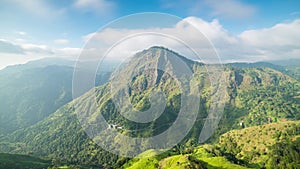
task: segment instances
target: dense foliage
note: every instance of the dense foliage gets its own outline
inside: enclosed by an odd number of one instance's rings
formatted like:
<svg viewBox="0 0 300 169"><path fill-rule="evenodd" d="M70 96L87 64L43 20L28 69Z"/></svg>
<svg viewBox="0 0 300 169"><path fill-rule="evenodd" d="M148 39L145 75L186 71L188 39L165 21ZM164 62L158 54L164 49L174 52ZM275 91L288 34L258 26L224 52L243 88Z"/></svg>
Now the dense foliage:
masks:
<svg viewBox="0 0 300 169"><path fill-rule="evenodd" d="M299 121L289 121L283 122L269 124L260 126L256 126L247 128L240 130L233 130L226 133L219 138L219 142L212 150L215 154L222 155L229 158L235 157L234 158L237 163L239 161L237 159L244 161L244 163L252 164L256 164L260 168L266 167L267 168L299 168L299 152L300 154L299 147L300 125Z"/></svg>
<svg viewBox="0 0 300 169"><path fill-rule="evenodd" d="M59 108L72 100L72 94L73 62L59 59L41 59L43 60L34 61L23 65L19 65L8 67L0 71L0 136L7 134L19 129L28 127L44 119L54 112ZM96 85L101 85L109 79L110 72L98 72L96 78L97 82Z"/></svg>
<svg viewBox="0 0 300 169"><path fill-rule="evenodd" d="M169 50L162 48L152 48L135 55L135 60L128 63L128 69L137 68L136 75L129 84L127 95L134 107L138 110L144 111L151 107L149 100L151 93L158 89L164 92L166 99L166 107L160 117L150 123L135 123L123 117L114 104L112 97L111 83L107 83L88 92L84 95L62 107L48 117L31 126L16 131L0 139L0 151L14 153L28 154L50 158L54 166L66 164L90 168L137 168L143 166L147 168L227 168L264 167L271 168L271 166L292 168L297 165L297 158L299 154L299 149L297 149L299 126L299 122L288 122L292 120L299 120L299 114L300 108L299 103L300 88L299 81L281 72L262 65L258 66L235 66L229 65L225 66L225 73L227 92L224 98L226 104L220 124L210 141L210 145L198 146L198 138L211 104L211 92L210 79L203 64L191 61L180 56L193 71L193 78L189 81L201 89L200 99L200 107L196 121L189 134L175 147L167 152L149 159L129 159L119 157L104 150L96 144L87 136L79 122L74 107L78 102L89 108L89 99L94 99L92 93L96 93L96 101L99 107L96 111L90 112L89 117L93 120L103 115L107 122L122 127L118 132L135 137L144 137L156 135L163 132L171 126L177 117L181 104L180 97L182 93L178 84L171 76L174 70L168 59L172 55L179 55ZM155 66L157 59L164 59L168 65L169 73L144 71L144 68L150 65ZM168 53L162 58L158 53L162 51ZM153 57L146 61L142 60L145 55ZM146 63L142 66L136 68L135 63ZM116 139L109 144L115 145L120 140ZM126 74L126 70L120 73ZM129 147L126 151L132 151ZM150 151L144 153L154 153Z"/></svg>
<svg viewBox="0 0 300 169"><path fill-rule="evenodd" d="M7 154L2 153L0 153L0 169L20 169L18 168L26 169L37 169L46 168L52 165L50 160L46 160L35 157L30 156L26 155Z"/></svg>

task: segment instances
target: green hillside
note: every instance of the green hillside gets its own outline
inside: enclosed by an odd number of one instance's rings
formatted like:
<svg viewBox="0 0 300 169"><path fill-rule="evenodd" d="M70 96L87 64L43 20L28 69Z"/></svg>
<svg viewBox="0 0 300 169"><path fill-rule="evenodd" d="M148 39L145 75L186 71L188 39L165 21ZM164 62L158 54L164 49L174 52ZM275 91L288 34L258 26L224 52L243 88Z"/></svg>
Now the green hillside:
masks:
<svg viewBox="0 0 300 169"><path fill-rule="evenodd" d="M107 83L91 90L82 96L58 109L55 113L33 125L16 131L9 135L0 139L0 151L47 157L56 161L62 161L69 164L83 165L93 168L119 168L126 163L125 167L131 167L135 168L138 166L174 168L178 167L197 168L244 168L235 164L251 167L264 166L259 160L249 160L247 155L239 155L237 151L231 152L231 150L223 149L222 142L215 147L216 151L210 149L211 146L196 148L194 146L199 146L198 139L212 102L211 92L214 91L210 84L210 78L206 71L205 65L187 59L170 50L164 48L154 47L139 53L135 55L133 60L127 63L126 67L120 70L120 75L125 77L127 70L136 69L136 75L132 80L126 93L135 108L142 111L148 110L151 105L149 101L150 93L159 89L164 92L166 99L166 107L161 115L155 121L147 123L135 123L123 117L117 109L111 96L111 83ZM299 103L300 88L299 81L279 71L266 67L239 67L228 65L224 67L226 82L226 95L222 101L226 101L224 112L220 123L209 143L214 144L222 134L234 129L246 128L240 131L254 130L251 126L271 125L275 122L278 127L284 121L299 120ZM169 57L177 57L186 63L193 73L192 79L188 79L191 84L200 88L200 100L196 121L188 135L170 151L157 157L128 162L129 158L121 158L102 149L87 136L77 118L79 112L73 107L80 105L87 110L91 108L89 102L95 98L93 94L95 93L98 108L88 114L88 122L93 124L102 114L108 123L123 127L117 132L127 135L138 137L146 137L160 134L171 126L178 115L181 103L180 98L182 91L176 82L171 76L175 71ZM108 136L103 142L108 142L112 146L122 145L122 140L115 139L111 141ZM158 66L158 60L165 64L169 74L157 70ZM148 66L153 66L157 69L149 71L143 71ZM278 142L279 145L273 144L269 146L283 146L286 142ZM135 147L127 147L124 151L131 152ZM261 137L267 132L262 130ZM268 135L266 139L273 140ZM162 102L158 98L155 102ZM286 124L291 124L293 129L292 121ZM271 148L275 152L277 148ZM293 146L294 142L288 145ZM129 114L135 116L137 114Z"/></svg>
<svg viewBox="0 0 300 169"><path fill-rule="evenodd" d="M208 144L200 146L194 148L194 152L176 155L170 155L167 157L160 155L149 158L139 158L133 159L126 163L122 168L131 169L145 168L152 169L159 168L163 169L174 168L182 169L186 168L197 169L195 168L211 169L224 168L232 169L255 168L299 168L300 164L300 150L299 146L300 140L300 121L286 121L288 122L283 122L251 127L239 130L233 130L226 133L219 137L219 142L211 145ZM150 151L147 153L154 153Z"/></svg>
<svg viewBox="0 0 300 169"><path fill-rule="evenodd" d="M10 66L0 71L0 136L7 134L19 129L28 127L40 121L56 111L59 108L72 100L72 88L73 68L74 62L61 59L54 58L52 59L44 59L27 63L22 65ZM101 85L109 79L110 72L98 72L96 79L96 85Z"/></svg>
<svg viewBox="0 0 300 169"><path fill-rule="evenodd" d="M232 155L241 160L251 163L257 164L261 167L272 168L272 167L281 168L300 168L300 149L299 145L300 141L300 121L287 121L283 122L251 127L240 130L233 130L226 133L219 137L219 143L216 144L215 150L219 150L221 154Z"/></svg>
<svg viewBox="0 0 300 169"><path fill-rule="evenodd" d="M224 157L215 157L204 148L202 147L196 147L192 153L186 154L172 155L168 157L163 157L159 156L148 158L140 158L133 159L128 162L122 166L122 168L127 169L137 169L141 168L150 169L155 169L159 168L164 169L186 169L184 168L193 169L217 169L221 168L236 169L245 169L248 167L241 166L229 161Z"/></svg>
<svg viewBox="0 0 300 169"><path fill-rule="evenodd" d="M48 168L50 165L51 167L51 161L42 159L39 158L26 155L8 154L0 153L0 168L3 169L25 169L41 169Z"/></svg>

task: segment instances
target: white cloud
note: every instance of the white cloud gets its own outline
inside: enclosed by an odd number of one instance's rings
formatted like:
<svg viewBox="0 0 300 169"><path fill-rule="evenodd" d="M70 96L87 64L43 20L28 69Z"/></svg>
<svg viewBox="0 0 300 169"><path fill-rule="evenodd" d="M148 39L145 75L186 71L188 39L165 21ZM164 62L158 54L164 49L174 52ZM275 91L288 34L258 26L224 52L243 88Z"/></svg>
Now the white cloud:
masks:
<svg viewBox="0 0 300 169"><path fill-rule="evenodd" d="M227 62L238 61L261 61L274 60L294 58L299 58L300 54L299 52L300 46L299 42L300 40L300 34L298 30L300 30L300 20L295 20L291 22L287 23L281 23L273 26L273 27L255 30L247 30L238 35L231 34L220 25L218 21L207 22L195 17L191 17L186 19L192 23L212 41L222 59Z"/></svg>
<svg viewBox="0 0 300 169"><path fill-rule="evenodd" d="M115 7L115 3L112 2L107 0L76 0L74 4L74 5L76 8L86 12L93 12L99 14L108 14L113 11Z"/></svg>
<svg viewBox="0 0 300 169"><path fill-rule="evenodd" d="M26 43L24 44L19 45L24 49L25 53L32 55L38 55L36 54L41 55L41 54L44 55L50 55L54 53L51 48L45 45L41 45L35 44Z"/></svg>
<svg viewBox="0 0 300 169"><path fill-rule="evenodd" d="M15 42L19 44L21 43L25 43L26 41L26 40L22 38L18 38L14 40L16 41Z"/></svg>
<svg viewBox="0 0 300 169"><path fill-rule="evenodd" d="M74 48L69 47L65 48L60 48L55 50L55 56L58 57L63 57L72 58L74 59L78 57L81 51L81 48Z"/></svg>
<svg viewBox="0 0 300 169"><path fill-rule="evenodd" d="M22 31L18 31L17 34L22 35L22 36L27 35L27 32Z"/></svg>
<svg viewBox="0 0 300 169"><path fill-rule="evenodd" d="M25 43L27 44L22 44L20 45L23 49L26 54L26 55L31 56L37 56L37 55L45 57L50 57L48 56L55 57L59 57L75 59L77 58L81 51L81 48L68 47L60 48L55 48L44 45L33 44Z"/></svg>
<svg viewBox="0 0 300 169"><path fill-rule="evenodd" d="M216 49L222 60L226 62L241 61L257 61L295 58L299 58L300 54L300 35L298 30L300 30L300 20L296 20L292 22L278 24L272 27L258 30L247 30L238 35L230 34L216 19L210 22L205 21L199 18L193 17L188 17L181 21L171 28L130 29L118 29L108 28L98 33L92 33L84 37L84 40L87 40L94 36L87 47L96 48L100 46L104 47L94 51L98 52L102 50L106 47L110 47L116 42L123 39L123 41L117 47L119 52L116 52L110 56L120 58L127 57L134 52L155 45L162 45L177 51L185 56L189 56L181 45L167 38L147 35L129 39L128 36L137 35L144 32L159 32L162 34L172 34L185 41L188 41L190 46L198 50L207 62L212 62L208 56L214 54L209 50L209 46L203 37L195 36L196 34L190 25L186 24L187 21L197 28L209 39ZM203 43L201 43L201 38L203 39ZM184 33L184 37L180 36Z"/></svg>
<svg viewBox="0 0 300 169"><path fill-rule="evenodd" d="M104 50L114 45L116 45L114 50L108 56L117 59L129 57L136 52L155 45L164 46L174 50L192 59L196 59L183 45L176 40L176 37L188 43L189 46L199 51L205 62L216 62L210 58L213 54L205 37L209 39L216 49L222 60L226 62L241 61L261 61L296 58L300 57L300 34L298 30L300 30L300 20L295 20L291 22L281 23L268 28L253 30L247 30L237 35L232 34L223 27L218 20L215 19L209 22L196 17L187 17L172 27L164 28L132 29L127 29L107 28L101 32L89 34L83 37L83 40L88 41L87 48L82 51L88 53L90 57L99 55L99 51L104 52ZM59 48L55 48L41 44L30 43L26 40L20 39L13 42L6 40L0 39L0 50L1 54L0 61L2 68L4 63L17 63L35 58L48 57L59 57L76 58L82 52L80 48L69 47ZM206 37L197 34L197 31L202 32ZM175 37L164 36L170 34L174 35ZM193 29L193 26L198 28L198 30ZM118 46L114 43L119 41ZM22 59L17 59L17 57L22 57Z"/></svg>
<svg viewBox="0 0 300 169"><path fill-rule="evenodd" d="M227 30L224 29L217 19L215 19L210 22L205 21L200 18L194 17L189 17L184 20L194 25L197 29L198 29L210 40L214 42L214 44L219 46L223 44L234 43L238 42L237 38L229 34Z"/></svg>
<svg viewBox="0 0 300 169"><path fill-rule="evenodd" d="M19 54L23 54L24 51L23 50L21 47L13 43L3 39L0 39L0 53L8 53Z"/></svg>
<svg viewBox="0 0 300 169"><path fill-rule="evenodd" d="M56 48L41 44L28 43L26 40L22 39L17 39L16 38L14 42L8 40L2 39L0 39L0 53L6 53L19 54L20 57L27 56L37 56L46 57L50 56L59 57L71 57L75 58L80 54L81 50L81 48L70 47ZM0 62L2 58L0 56Z"/></svg>
<svg viewBox="0 0 300 169"><path fill-rule="evenodd" d="M164 46L172 49L180 53L193 59L199 59L195 54L188 49L185 45L187 45L197 51L200 56L202 61L211 62L216 62L216 54L206 37L207 36L211 37L211 40L216 39L221 40L220 43L230 41L228 42L235 41L235 39L227 35L227 33L223 31L217 20L215 20L210 23L204 21L198 18L191 17L183 20L177 23L174 27L168 28L160 28L138 29L117 29L107 28L101 32L95 33L90 34L84 37L84 40L91 39L89 38L93 37L86 47L88 49L93 48L98 49L93 52L96 54L87 53L92 57L104 52L105 47L109 48L117 42L121 42L115 46L109 53L109 57L117 59L123 59L132 56L136 52L148 48L152 46ZM195 27L188 23L192 22L200 27L202 32L206 33L206 36L200 33L198 29L195 29ZM214 34L216 32L220 32L223 34L219 36ZM222 36L223 35L226 35L226 37Z"/></svg>
<svg viewBox="0 0 300 169"><path fill-rule="evenodd" d="M52 54L50 48L44 45L28 44L24 43L24 41L16 41L16 43L6 40L0 40L0 54L1 52L0 59L0 69L2 69L7 66L9 65L22 64L27 62L29 61L53 55Z"/></svg>
<svg viewBox="0 0 300 169"><path fill-rule="evenodd" d="M71 59L75 60L78 56L80 54L81 50L80 48L53 48L46 45L27 43L25 42L28 42L22 39L20 40L18 39L14 41L16 42L7 41L9 40L0 39L0 70L4 68L9 65L22 64L27 62L33 60L49 57L59 57L64 58Z"/></svg>
<svg viewBox="0 0 300 169"><path fill-rule="evenodd" d="M88 44L86 48L96 48L95 54L103 52L104 48L112 46L115 42L122 41L117 45L116 45L109 56L113 58L124 58L132 56L132 54L136 52L152 46L165 46L193 59L199 59L180 42L169 36L174 36L184 42L190 47L197 50L200 55L202 61L211 62L216 62L216 57L213 58L216 54L211 45L210 41L219 49L222 47L227 48L229 44L238 44L238 38L229 34L220 24L217 19L211 22L207 22L199 18L193 17L189 17L177 23L174 27L168 28L131 29L119 29L107 28L101 32L93 33L83 37L84 41L91 40ZM92 56L95 55L88 53ZM195 29L196 26L199 29Z"/></svg>
<svg viewBox="0 0 300 169"><path fill-rule="evenodd" d="M43 57L41 56L35 55L37 56L22 55L10 53L1 53L0 58L0 70L6 67L6 66L19 64L23 64L29 61L39 59Z"/></svg>
<svg viewBox="0 0 300 169"><path fill-rule="evenodd" d="M300 20L294 20L293 22L289 23L281 23L274 26L270 28L268 28L257 30L248 30L243 32L240 36L244 41L250 45L258 47L262 47L263 46L267 48L268 47L274 47L274 48L291 46L291 47L295 46L299 46L300 38L300 32L299 34L300 26Z"/></svg>
<svg viewBox="0 0 300 169"><path fill-rule="evenodd" d="M300 50L300 32L299 34L300 26L300 20L295 20L289 23L281 23L274 26L270 28L261 29L257 30L249 30L245 31L238 36L243 42L244 44L257 50L264 55L268 56L268 59L272 59L293 58L300 58L299 48Z"/></svg>
<svg viewBox="0 0 300 169"><path fill-rule="evenodd" d="M65 45L69 44L69 40L65 39L58 39L54 40L54 43L61 45Z"/></svg>

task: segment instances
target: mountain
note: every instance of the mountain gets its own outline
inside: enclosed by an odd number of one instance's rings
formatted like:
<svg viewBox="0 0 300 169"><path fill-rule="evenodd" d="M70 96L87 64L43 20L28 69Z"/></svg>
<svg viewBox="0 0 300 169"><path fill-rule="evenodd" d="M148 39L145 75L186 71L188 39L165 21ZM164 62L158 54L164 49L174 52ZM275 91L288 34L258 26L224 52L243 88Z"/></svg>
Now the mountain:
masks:
<svg viewBox="0 0 300 169"><path fill-rule="evenodd" d="M99 103L102 103L101 108L106 111L102 114L107 117L109 122L121 125L128 126L129 130L131 128L141 127L125 119L119 114L117 114L116 109L112 106L110 97L101 99L101 97L108 94L109 90L109 83L103 86L97 87L79 98L61 108L52 115L33 126L15 132L6 139L3 139L0 147L5 151L16 153L32 153L39 156L49 156L66 160L71 163L77 163L95 165L112 165L118 157L108 153L100 148L88 138L78 121L76 112L74 112L74 102L85 103L85 96L88 96L96 90L99 99ZM156 78L165 79L166 82L159 84L158 85L168 92L173 93L169 97L168 106L164 115L155 122L149 125L149 130L154 130L151 132L148 131L139 133L133 133L131 134L150 135L153 133L158 133L169 126L161 126L161 124L166 124L171 125L172 121L175 119L178 112L174 111L175 106L169 105L171 104L178 106L176 99L178 99L179 90L175 90L176 84L169 79L167 74L164 75L156 76ZM143 102L137 102L140 100L134 97L139 97L143 95L149 95L151 88L159 83L159 79L154 81L152 79L146 80L152 75L152 71L147 74L140 74L133 83L132 94L136 93L133 97L134 102L138 107L139 109L143 109L148 105ZM154 54L165 51L161 49L154 49L140 53L140 56L134 56L139 59L133 61L141 61L145 59L144 54ZM170 58L169 54L175 55L176 54L170 51L166 51L168 55L165 56ZM92 116L97 116L99 112L91 112ZM158 55L155 55L151 61L156 61ZM146 82L150 86L143 88ZM19 142L14 145L10 142ZM142 128L147 125L140 124ZM147 91L143 89L149 88ZM91 157L89 154L93 152ZM202 65L197 63L200 67Z"/></svg>
<svg viewBox="0 0 300 169"><path fill-rule="evenodd" d="M72 81L72 75L73 69L69 67L52 65L52 66L29 68L25 70L13 69L0 71L0 133L3 134L9 133L21 128L27 127L43 119L60 107L68 102L72 99L71 93Z"/></svg>
<svg viewBox="0 0 300 169"><path fill-rule="evenodd" d="M199 138L207 117L210 117L210 109L215 102L213 93L215 88L211 86L212 80L207 68L212 69L216 65L208 65L190 60L168 49L161 47L153 47L136 54L117 71L111 77L109 82L94 88L78 98L60 108L48 117L27 128L20 129L7 136L0 139L0 150L4 152L28 154L46 157L56 160L60 160L70 164L76 164L99 168L118 168L127 163L130 159L111 154L93 142L98 139L102 140L97 144L109 143L112 149L122 145L122 140L110 135L104 135L99 138L97 133L93 135L89 132L89 124L95 124L103 117L109 123L120 127L118 133L134 137L148 137L160 134L172 127L180 112L181 105L187 103L195 103L188 99L182 100L182 94L193 95L199 88L199 98L198 109L188 113L195 121L184 120L182 124L186 126L191 126L190 132L172 149L162 154L166 156L184 154L190 154L193 147L199 145ZM219 136L233 129L242 129L248 127L266 125L270 123L279 123L283 121L299 120L299 110L300 86L299 81L290 76L266 66L243 67L232 65L224 65L224 72L226 92L221 101L226 103L223 114L218 127L208 142L213 144L218 141ZM191 166L196 165L206 167L217 163L235 165L232 159L228 160L225 155L219 158L190 160L188 156L179 156L175 158ZM134 150L143 150L152 143L146 143L139 147L125 147L122 151L129 154ZM159 109L151 109L152 104L161 104L166 106L161 114L156 114ZM162 160L162 165L175 166L173 158ZM116 99L119 94L126 96L132 104ZM189 84L193 87L186 91L179 86L183 84ZM188 71L184 74L180 73L186 68L191 74L190 78L182 75L188 75ZM131 119L138 118L142 122L136 122L126 119L123 115ZM165 101L159 97L159 90L165 94ZM170 134L172 139L174 134L179 134L179 130ZM130 110L121 115L120 110ZM90 105L96 100L96 108ZM95 131L103 130L98 125ZM147 121L155 116L155 121ZM158 97L151 95L153 93L158 93ZM166 144L173 141L169 139ZM179 63L186 66L178 66ZM219 71L215 73L223 75ZM90 139L94 135L94 141ZM125 85L126 89L120 88ZM136 111L131 110L132 106ZM123 106L118 107L118 103Z"/></svg>
<svg viewBox="0 0 300 169"><path fill-rule="evenodd" d="M282 60L268 61L271 63L276 65L285 66L300 66L300 59L290 59L286 60Z"/></svg>
<svg viewBox="0 0 300 169"><path fill-rule="evenodd" d="M226 65L230 65L235 67L248 68L266 67L271 68L278 71L288 75L298 80L299 82L300 78L300 65L299 60L283 60L281 61L264 62L246 63L229 63Z"/></svg>
<svg viewBox="0 0 300 169"><path fill-rule="evenodd" d="M50 59L44 59L30 62L22 65L10 66L0 71L0 136L7 134L19 129L28 127L47 117L59 108L72 100L72 81L74 68L73 66L75 62L61 59L52 58ZM107 81L110 74L110 72L99 72L96 80L98 85L100 85Z"/></svg>

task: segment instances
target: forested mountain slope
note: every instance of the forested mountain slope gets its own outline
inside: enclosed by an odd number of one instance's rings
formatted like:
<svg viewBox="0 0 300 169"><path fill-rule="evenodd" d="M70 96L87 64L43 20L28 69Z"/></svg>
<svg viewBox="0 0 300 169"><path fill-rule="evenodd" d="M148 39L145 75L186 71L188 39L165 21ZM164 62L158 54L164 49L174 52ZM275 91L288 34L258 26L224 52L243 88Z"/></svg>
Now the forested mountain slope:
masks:
<svg viewBox="0 0 300 169"><path fill-rule="evenodd" d="M34 61L21 65L10 66L0 71L0 136L7 134L19 129L28 127L38 122L53 113L59 108L72 100L72 82L74 67L74 61L62 60L64 59L51 58L53 59L45 59ZM97 76L98 86L106 82L111 72L99 72Z"/></svg>
<svg viewBox="0 0 300 169"><path fill-rule="evenodd" d="M137 69L135 78L129 84L128 96L135 108L142 111L147 109L151 106L149 101L150 93L156 89L160 89L166 94L166 107L162 115L153 122L145 123L135 123L123 117L118 111L111 96L111 83L107 83L101 86L96 87L77 99L60 108L56 112L45 119L32 126L17 131L1 139L0 150L5 152L22 153L26 154L28 153L39 156L47 156L54 159L58 159L73 164L88 165L91 167L119 168L129 159L119 157L104 150L98 146L86 135L77 118L77 112L75 106L78 102L83 104L88 103L89 99L95 99L92 94L95 94L98 107L97 111L90 112L89 116L91 121L103 115L107 122L123 127L117 132L134 137L146 137L156 135L163 132L172 125L178 114L181 103L180 98L182 91L170 74L155 70L149 71L143 71L146 66L157 66L157 60L162 59L171 74L175 71L169 61L169 57L177 57L187 64L193 73L192 84L201 88L199 109L195 123L189 133L174 150L173 154L188 153L190 148L198 145L198 139L210 106L211 106L211 93L210 78L206 71L205 66L211 66L189 60L170 50L159 47L153 47L135 55L133 60L127 63L128 69ZM299 120L299 108L300 88L299 81L290 76L286 75L281 72L268 67L240 67L225 65L224 70L226 82L226 96L223 98L226 103L223 115L219 126L210 141L212 143L218 140L220 135L231 130L289 120ZM169 165L167 159L157 165ZM114 145L120 144L116 138L111 144ZM140 67L136 67L135 63L145 63ZM227 159L220 159L220 163L225 160ZM192 165L200 163L196 161ZM129 149L123 151L130 151L130 147ZM229 160L229 163L234 163Z"/></svg>
<svg viewBox="0 0 300 169"><path fill-rule="evenodd" d="M0 135L2 135L16 130L22 128L27 127L43 119L71 100L72 75L73 69L72 67L49 65L51 66L29 68L23 69L18 66L20 68L8 68L11 70L5 70L0 71Z"/></svg>

